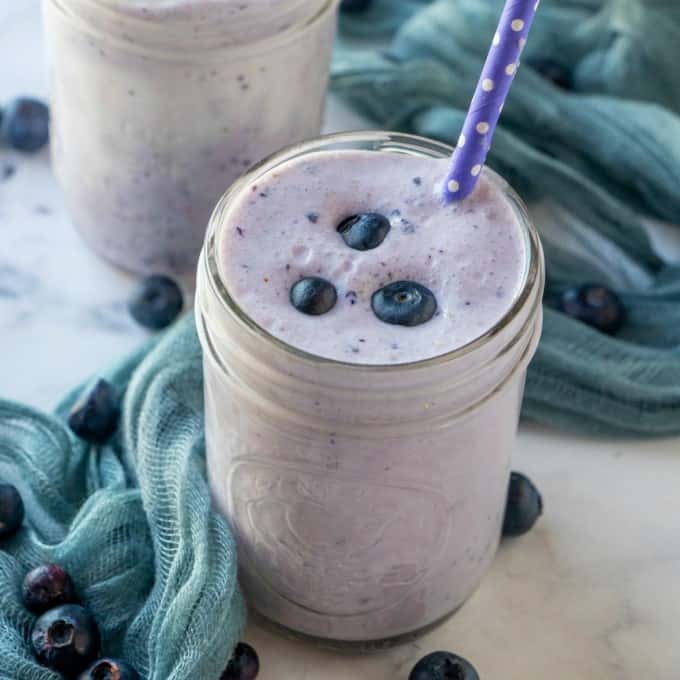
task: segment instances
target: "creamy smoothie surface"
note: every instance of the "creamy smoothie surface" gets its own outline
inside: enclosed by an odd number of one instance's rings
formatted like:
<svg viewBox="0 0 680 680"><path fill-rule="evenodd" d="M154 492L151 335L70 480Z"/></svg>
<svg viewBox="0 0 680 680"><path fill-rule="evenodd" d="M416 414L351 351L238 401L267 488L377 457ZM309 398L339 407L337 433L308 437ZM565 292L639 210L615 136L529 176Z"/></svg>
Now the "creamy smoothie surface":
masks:
<svg viewBox="0 0 680 680"><path fill-rule="evenodd" d="M497 324L513 305L526 277L528 254L525 233L504 191L490 177L482 176L474 193L464 202L442 205L440 191L448 161L383 152L339 150L310 154L274 169L236 197L219 234L221 273L230 294L243 311L269 333L292 346L321 357L358 364L400 364L434 357L467 345ZM388 323L377 317L372 300L377 290L403 280L425 287L436 299L436 310L428 321L411 326ZM346 218L366 213L382 216L389 222L389 230L380 244L366 251L350 247L337 228ZM317 316L300 312L291 301L291 288L303 278L320 278L334 286L337 298L330 310Z"/></svg>

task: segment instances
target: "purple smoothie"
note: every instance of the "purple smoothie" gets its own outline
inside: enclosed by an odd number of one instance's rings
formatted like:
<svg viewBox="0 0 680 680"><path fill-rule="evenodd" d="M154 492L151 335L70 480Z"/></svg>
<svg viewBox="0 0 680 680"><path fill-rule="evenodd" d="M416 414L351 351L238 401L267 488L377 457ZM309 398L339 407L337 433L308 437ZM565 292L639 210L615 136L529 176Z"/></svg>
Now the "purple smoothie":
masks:
<svg viewBox="0 0 680 680"><path fill-rule="evenodd" d="M494 173L484 173L474 194L459 204L442 206L440 192L450 150L427 140L377 133L359 133L324 139L289 149L254 170L227 193L214 214L199 269L196 319L204 353L205 413L208 476L216 505L229 521L238 542L241 584L251 609L289 630L338 643L372 647L421 632L453 612L470 596L491 564L498 544L526 367L536 347L541 328L542 258L537 238L513 192ZM377 289L399 279L419 282L436 296L438 313L421 325L410 327L384 323L374 313L370 300ZM389 218L390 230L378 247L360 252L349 247L336 228L346 217L369 210ZM292 306L288 293L301 277L320 276L337 288L336 306L321 316L308 316Z"/></svg>
<svg viewBox="0 0 680 680"><path fill-rule="evenodd" d="M474 195L464 202L442 206L439 192L447 167L447 161L364 151L338 151L304 157L291 162L254 184L239 197L220 236L222 273L233 298L255 322L284 342L317 356L351 363L394 364L418 361L446 353L467 344L490 329L509 310L524 280L527 256L525 239L509 201L483 176ZM428 323L414 327L397 327L380 321L371 309L371 297L377 289L398 280L416 281L430 289L437 299L438 311ZM392 227L380 247L363 252L349 248L336 230L346 216L374 211L387 217ZM335 285L339 302L321 318L301 314L289 303L289 290L296 281L305 276L320 276Z"/></svg>
<svg viewBox="0 0 680 680"><path fill-rule="evenodd" d="M336 19L336 0L42 0L51 73L52 149L55 172L63 188L72 220L87 243L98 253L125 269L143 273L160 272L179 274L194 270L209 215L224 190L252 164L281 147L320 132Z"/></svg>

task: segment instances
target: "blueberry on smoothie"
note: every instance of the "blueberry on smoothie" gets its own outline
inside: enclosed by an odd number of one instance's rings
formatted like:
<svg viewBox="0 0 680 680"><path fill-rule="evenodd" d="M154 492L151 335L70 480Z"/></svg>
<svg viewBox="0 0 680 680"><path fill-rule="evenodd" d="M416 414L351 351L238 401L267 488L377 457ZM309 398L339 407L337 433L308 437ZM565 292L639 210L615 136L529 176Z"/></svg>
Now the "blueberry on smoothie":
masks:
<svg viewBox="0 0 680 680"><path fill-rule="evenodd" d="M319 277L305 277L294 284L290 290L290 301L295 309L305 314L315 316L324 314L331 310L335 305L337 300L337 291L331 282Z"/></svg>
<svg viewBox="0 0 680 680"><path fill-rule="evenodd" d="M8 537L14 534L21 527L24 517L24 505L21 496L15 487L9 483L0 483L0 540Z"/></svg>
<svg viewBox="0 0 680 680"><path fill-rule="evenodd" d="M340 7L340 11L344 13L353 13L357 12L364 11L372 4L373 0L342 0Z"/></svg>
<svg viewBox="0 0 680 680"><path fill-rule="evenodd" d="M418 283L410 281L396 281L385 286L374 293L371 300L371 306L376 316L385 323L407 326L415 326L423 324L430 320L437 310L437 302L433 293L426 287Z"/></svg>
<svg viewBox="0 0 680 680"><path fill-rule="evenodd" d="M371 250L381 245L390 230L391 226L389 220L383 215L376 213L364 213L347 217L338 225L337 230L345 242L350 248L361 251Z"/></svg>
<svg viewBox="0 0 680 680"><path fill-rule="evenodd" d="M444 651L438 651L427 655L418 661L409 675L408 680L479 680L479 676L474 667L465 659L452 653Z"/></svg>
<svg viewBox="0 0 680 680"><path fill-rule="evenodd" d="M160 330L171 324L181 312L183 307L183 296L180 288L174 280L164 275L151 275L142 281L140 285L133 295L128 304L128 308L133 318L141 325L152 330Z"/></svg>
<svg viewBox="0 0 680 680"><path fill-rule="evenodd" d="M70 677L84 670L98 655L100 643L100 635L95 620L87 610L77 605L66 605L49 610L36 620L31 636L31 640L35 656L41 664Z"/></svg>
<svg viewBox="0 0 680 680"><path fill-rule="evenodd" d="M74 406L71 411L68 420L69 428L80 438L91 443L103 443L116 431L120 414L120 402L118 391L107 381L100 379L89 393L85 394Z"/></svg>
<svg viewBox="0 0 680 680"><path fill-rule="evenodd" d="M36 614L41 614L50 609L60 605L77 603L77 598L73 581L67 572L60 566L56 564L46 564L35 568L28 573L23 581L22 592L24 603L28 610Z"/></svg>
<svg viewBox="0 0 680 680"><path fill-rule="evenodd" d="M98 660L94 663L78 677L78 680L139 680L140 677L136 670L129 664L122 660L111 658L103 658Z"/></svg>
<svg viewBox="0 0 680 680"><path fill-rule="evenodd" d="M584 284L584 285L566 290L562 295L560 301L560 309L567 315L595 328L604 333L612 335L619 331L624 321L624 307L618 296L612 291L602 285L592 284Z"/></svg>
<svg viewBox="0 0 680 680"><path fill-rule="evenodd" d="M237 644L227 667L221 676L220 680L253 680L258 676L260 666L258 656L255 650L248 644L241 642Z"/></svg>
<svg viewBox="0 0 680 680"><path fill-rule="evenodd" d="M47 144L49 137L49 110L46 104L38 100L30 98L18 98L7 106L2 117L0 128L0 138L4 144L18 151L33 152L40 150Z"/></svg>
<svg viewBox="0 0 680 680"><path fill-rule="evenodd" d="M525 476L517 472L512 472L509 485L507 502L503 526L503 536L519 536L529 531L534 525L543 512L543 503L541 495L533 483Z"/></svg>

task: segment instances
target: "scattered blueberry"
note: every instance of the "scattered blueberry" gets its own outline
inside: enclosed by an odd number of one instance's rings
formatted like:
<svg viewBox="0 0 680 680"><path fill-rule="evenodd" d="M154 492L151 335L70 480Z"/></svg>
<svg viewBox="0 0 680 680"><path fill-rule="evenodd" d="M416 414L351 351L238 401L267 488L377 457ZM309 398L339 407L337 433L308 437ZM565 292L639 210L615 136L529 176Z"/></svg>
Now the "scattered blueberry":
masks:
<svg viewBox="0 0 680 680"><path fill-rule="evenodd" d="M408 680L479 680L479 675L473 666L465 659L452 653L443 651L438 651L427 655L418 661L410 673Z"/></svg>
<svg viewBox="0 0 680 680"><path fill-rule="evenodd" d="M117 390L107 381L100 379L89 393L85 394L73 407L68 418L69 427L77 436L86 441L93 443L103 443L113 434L117 427L120 414L120 402Z"/></svg>
<svg viewBox="0 0 680 680"><path fill-rule="evenodd" d="M620 329L624 320L624 307L616 294L604 286L593 284L586 284L581 286L566 290L562 295L560 302L560 308L565 314L593 327L606 334L616 334Z"/></svg>
<svg viewBox="0 0 680 680"><path fill-rule="evenodd" d="M129 302L128 307L132 316L140 325L153 330L160 330L171 324L180 313L183 307L183 298L181 290L175 281L164 275L152 275L143 280Z"/></svg>
<svg viewBox="0 0 680 680"><path fill-rule="evenodd" d="M548 59L530 61L530 65L543 77L562 89L571 89L573 86L570 70L565 66L556 61Z"/></svg>
<svg viewBox="0 0 680 680"><path fill-rule="evenodd" d="M543 504L541 495L532 482L525 476L517 472L512 472L509 485L507 502L503 526L503 536L519 536L529 531L543 512Z"/></svg>
<svg viewBox="0 0 680 680"><path fill-rule="evenodd" d="M102 658L95 662L77 678L80 680L139 680L140 676L134 668L126 662L121 660L110 658Z"/></svg>
<svg viewBox="0 0 680 680"><path fill-rule="evenodd" d="M24 506L22 498L16 488L10 484L0 482L0 539L6 538L14 534L22 525L24 517Z"/></svg>
<svg viewBox="0 0 680 680"><path fill-rule="evenodd" d="M390 222L386 217L377 213L365 213L356 215L345 218L338 226L337 230L340 234L345 242L350 248L361 251L370 250L376 248L383 242L391 228Z"/></svg>
<svg viewBox="0 0 680 680"><path fill-rule="evenodd" d="M373 0L341 0L340 11L344 13L353 13L363 11L367 9L371 5Z"/></svg>
<svg viewBox="0 0 680 680"><path fill-rule="evenodd" d="M28 152L34 152L39 150L47 144L49 137L49 109L45 103L31 98L18 98L7 106L4 112L0 129L0 140L13 149Z"/></svg>
<svg viewBox="0 0 680 680"><path fill-rule="evenodd" d="M258 676L260 666L258 656L255 650L248 644L241 642L237 645L225 671L222 674L220 680L253 680Z"/></svg>
<svg viewBox="0 0 680 680"><path fill-rule="evenodd" d="M85 669L98 655L100 643L100 636L95 620L87 610L77 605L70 604L51 609L36 620L31 636L34 653L40 663L65 675L75 675Z"/></svg>
<svg viewBox="0 0 680 680"><path fill-rule="evenodd" d="M29 572L23 581L22 592L24 603L31 612L41 614L48 610L61 605L77 603L77 597L73 583L69 575L61 566L54 564L48 564L37 567Z"/></svg>
<svg viewBox="0 0 680 680"><path fill-rule="evenodd" d="M337 300L337 293L335 287L328 281L319 277L306 277L297 282L291 287L290 294L290 301L294 308L303 313L310 315L321 315L326 313L332 309L335 305Z"/></svg>
<svg viewBox="0 0 680 680"><path fill-rule="evenodd" d="M415 326L423 324L430 320L437 310L437 303L435 297L431 291L423 285L409 281L396 281L385 286L374 293L371 300L372 309L377 317L385 323L407 326Z"/></svg>

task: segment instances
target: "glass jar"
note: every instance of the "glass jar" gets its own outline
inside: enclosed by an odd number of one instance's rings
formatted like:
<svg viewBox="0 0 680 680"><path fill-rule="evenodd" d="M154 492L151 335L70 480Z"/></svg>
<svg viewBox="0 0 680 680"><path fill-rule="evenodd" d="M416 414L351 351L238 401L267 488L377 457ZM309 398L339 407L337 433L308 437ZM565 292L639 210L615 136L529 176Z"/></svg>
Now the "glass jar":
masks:
<svg viewBox="0 0 680 680"><path fill-rule="evenodd" d="M101 255L121 267L141 273L156 272L180 273L194 269L209 215L226 188L254 162L283 146L320 133L339 0L221 0L42 0L50 66L53 163L73 221L87 243Z"/></svg>
<svg viewBox="0 0 680 680"><path fill-rule="evenodd" d="M208 474L215 502L231 523L239 546L241 581L249 604L258 614L286 629L321 640L372 647L422 632L455 611L475 590L494 557L500 538L510 469L527 365L534 353L541 332L544 267L541 246L520 199L500 177L486 169L489 179L501 189L520 220L526 241L527 262L522 287L505 316L477 340L448 354L413 363L380 366L344 363L314 356L281 342L253 322L233 300L223 282L216 257L221 227L227 223L234 199L263 176L292 159L318 151L351 148L441 158L452 153L447 145L408 135L374 132L336 135L288 148L258 165L228 191L212 216L198 270L196 320L204 354L205 416Z"/></svg>

